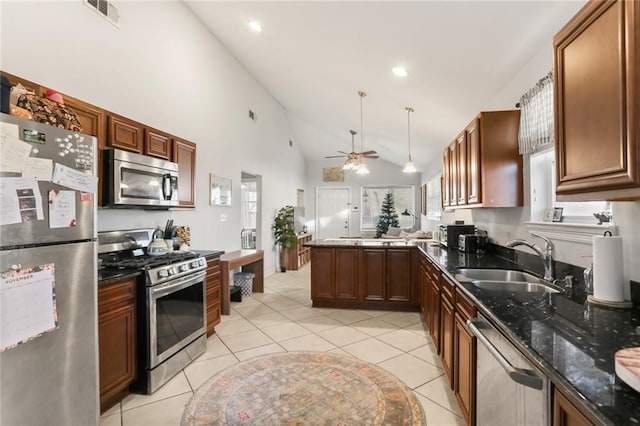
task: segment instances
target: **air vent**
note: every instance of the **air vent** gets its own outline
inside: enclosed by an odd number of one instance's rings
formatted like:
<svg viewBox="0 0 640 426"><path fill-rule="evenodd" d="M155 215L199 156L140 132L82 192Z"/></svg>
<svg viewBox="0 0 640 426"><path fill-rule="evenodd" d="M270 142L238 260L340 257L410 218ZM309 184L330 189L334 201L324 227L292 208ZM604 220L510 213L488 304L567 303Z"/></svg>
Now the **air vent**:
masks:
<svg viewBox="0 0 640 426"><path fill-rule="evenodd" d="M258 118L257 117L254 111L250 110L249 111L249 118L254 121Z"/></svg>
<svg viewBox="0 0 640 426"><path fill-rule="evenodd" d="M112 3L108 1L104 0L85 0L85 4L90 8L117 27L119 26L119 15L117 7Z"/></svg>

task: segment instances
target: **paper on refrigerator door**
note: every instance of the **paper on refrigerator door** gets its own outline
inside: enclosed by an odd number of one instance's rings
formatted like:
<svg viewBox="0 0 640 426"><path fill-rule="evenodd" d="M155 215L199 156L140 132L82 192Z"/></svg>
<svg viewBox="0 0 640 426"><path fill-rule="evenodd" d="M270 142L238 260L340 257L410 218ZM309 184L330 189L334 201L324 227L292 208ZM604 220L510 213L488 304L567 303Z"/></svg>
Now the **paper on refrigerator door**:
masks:
<svg viewBox="0 0 640 426"><path fill-rule="evenodd" d="M33 177L0 177L0 225L5 225L44 219L42 201L37 179Z"/></svg>
<svg viewBox="0 0 640 426"><path fill-rule="evenodd" d="M49 228L76 227L76 191L56 190L51 190L48 195L49 209Z"/></svg>
<svg viewBox="0 0 640 426"><path fill-rule="evenodd" d="M29 144L11 136L6 135L1 139L0 150L0 171L7 172L22 172L26 166L27 161L31 152L32 146Z"/></svg>
<svg viewBox="0 0 640 426"><path fill-rule="evenodd" d="M97 186L97 177L85 173L63 165L57 162L54 169L52 182L75 190L90 193L95 193Z"/></svg>
<svg viewBox="0 0 640 426"><path fill-rule="evenodd" d="M34 177L40 181L51 181L52 177L53 169L53 163L51 159L45 159L41 158L29 157L26 163L25 169L22 173L23 177Z"/></svg>
<svg viewBox="0 0 640 426"><path fill-rule="evenodd" d="M22 268L0 273L0 352L11 348L40 336L45 333L53 331L58 327L55 294L55 284L54 263Z"/></svg>

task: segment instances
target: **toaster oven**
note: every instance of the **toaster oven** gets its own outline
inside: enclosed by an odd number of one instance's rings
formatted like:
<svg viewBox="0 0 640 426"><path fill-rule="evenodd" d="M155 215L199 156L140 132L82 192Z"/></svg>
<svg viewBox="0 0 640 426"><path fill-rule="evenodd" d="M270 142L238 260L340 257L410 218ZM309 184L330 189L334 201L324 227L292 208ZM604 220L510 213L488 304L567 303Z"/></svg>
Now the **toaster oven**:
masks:
<svg viewBox="0 0 640 426"><path fill-rule="evenodd" d="M453 224L451 225L440 225L440 244L448 248L458 248L459 240L459 235L464 234L473 234L475 231L475 225L467 225Z"/></svg>

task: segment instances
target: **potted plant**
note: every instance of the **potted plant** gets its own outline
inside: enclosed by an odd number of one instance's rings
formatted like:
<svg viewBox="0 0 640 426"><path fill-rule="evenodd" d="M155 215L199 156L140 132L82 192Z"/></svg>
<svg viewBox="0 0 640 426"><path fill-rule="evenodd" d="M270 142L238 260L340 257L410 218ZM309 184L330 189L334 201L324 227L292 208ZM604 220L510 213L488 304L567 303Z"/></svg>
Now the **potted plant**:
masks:
<svg viewBox="0 0 640 426"><path fill-rule="evenodd" d="M275 241L274 244L280 248L280 266L281 272L286 272L285 259L285 248L296 249L298 244L298 240L294 226L294 210L293 206L287 205L277 211L272 228Z"/></svg>

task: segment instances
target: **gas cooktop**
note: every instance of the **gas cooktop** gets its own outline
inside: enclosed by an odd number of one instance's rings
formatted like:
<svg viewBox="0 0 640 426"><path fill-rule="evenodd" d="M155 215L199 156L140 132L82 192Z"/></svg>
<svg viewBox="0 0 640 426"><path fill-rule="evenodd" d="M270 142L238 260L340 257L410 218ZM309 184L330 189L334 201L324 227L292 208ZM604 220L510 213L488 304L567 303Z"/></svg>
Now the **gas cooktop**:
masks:
<svg viewBox="0 0 640 426"><path fill-rule="evenodd" d="M173 264L198 257L196 253L188 251L189 252L174 252L156 256L152 256L147 254L136 256L131 253L111 253L106 256L100 256L103 260L103 266L108 268L127 269L135 269L146 270L160 266Z"/></svg>

